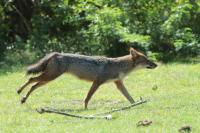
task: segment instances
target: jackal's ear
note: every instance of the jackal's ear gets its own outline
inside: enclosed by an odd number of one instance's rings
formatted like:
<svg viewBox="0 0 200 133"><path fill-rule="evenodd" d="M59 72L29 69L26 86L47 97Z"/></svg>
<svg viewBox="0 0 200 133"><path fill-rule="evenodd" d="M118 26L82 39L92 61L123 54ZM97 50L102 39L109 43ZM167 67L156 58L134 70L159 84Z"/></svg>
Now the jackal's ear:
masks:
<svg viewBox="0 0 200 133"><path fill-rule="evenodd" d="M134 48L130 48L130 50L129 50L131 55L132 55L133 58L137 57L138 53L137 52Z"/></svg>

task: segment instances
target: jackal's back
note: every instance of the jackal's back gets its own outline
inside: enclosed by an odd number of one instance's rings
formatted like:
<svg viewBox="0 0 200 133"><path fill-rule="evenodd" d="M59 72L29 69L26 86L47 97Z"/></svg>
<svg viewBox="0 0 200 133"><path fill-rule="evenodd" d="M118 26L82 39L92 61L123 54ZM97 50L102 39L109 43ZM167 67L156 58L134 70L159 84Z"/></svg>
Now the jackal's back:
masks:
<svg viewBox="0 0 200 133"><path fill-rule="evenodd" d="M132 63L129 59L129 56L125 57L123 58L125 59L117 58L109 58L98 56L89 56L73 54L60 54L59 58L58 56L59 63L64 65L63 66L61 65L59 66L66 68L66 72L73 74L77 76L82 79L91 80L89 81L100 80L104 81L111 80L121 78L121 75L124 75L128 73L132 67Z"/></svg>
<svg viewBox="0 0 200 133"><path fill-rule="evenodd" d="M89 80L94 81L102 71L104 71L105 66L109 61L109 59L105 57L91 56L80 55L74 54L61 54L58 57L59 62L63 65L60 65L65 68L66 68L66 72L73 74L79 77L79 78Z"/></svg>

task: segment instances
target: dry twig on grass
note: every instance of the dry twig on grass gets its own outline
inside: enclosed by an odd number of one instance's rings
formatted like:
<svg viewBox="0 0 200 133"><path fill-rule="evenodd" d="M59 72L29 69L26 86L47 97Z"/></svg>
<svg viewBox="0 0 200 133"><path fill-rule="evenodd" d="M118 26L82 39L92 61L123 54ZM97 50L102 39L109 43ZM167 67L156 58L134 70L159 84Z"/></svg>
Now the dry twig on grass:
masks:
<svg viewBox="0 0 200 133"><path fill-rule="evenodd" d="M111 115L103 116L85 116L73 114L71 114L64 112L58 111L54 109L48 109L42 108L40 109L36 109L37 112L41 114L44 113L53 113L63 115L77 118L92 119L109 119L107 120L112 119L112 116Z"/></svg>
<svg viewBox="0 0 200 133"><path fill-rule="evenodd" d="M137 124L138 128L140 126L148 126L152 124L152 121L150 120L141 120L143 121L139 121Z"/></svg>
<svg viewBox="0 0 200 133"><path fill-rule="evenodd" d="M44 113L53 113L63 115L77 118L90 119L105 119L109 120L112 119L112 115L110 115L112 113L125 110L129 109L133 107L147 102L145 99L144 101L141 97L140 101L134 103L128 106L123 107L118 109L116 109L106 112L95 114L87 116L78 115L74 114L71 114L64 112L53 109L46 108L36 109L37 112L41 114ZM104 115L107 114L109 115L104 116L98 116L100 115Z"/></svg>
<svg viewBox="0 0 200 133"><path fill-rule="evenodd" d="M141 97L140 100L132 104L118 109L114 109L110 111L106 112L99 113L95 114L92 115L94 116L100 115L111 114L112 113L121 111L129 109L133 107L147 102L147 101L142 99Z"/></svg>
<svg viewBox="0 0 200 133"><path fill-rule="evenodd" d="M188 133L192 131L192 130L191 126L187 125L183 126L177 131L182 132L188 132Z"/></svg>

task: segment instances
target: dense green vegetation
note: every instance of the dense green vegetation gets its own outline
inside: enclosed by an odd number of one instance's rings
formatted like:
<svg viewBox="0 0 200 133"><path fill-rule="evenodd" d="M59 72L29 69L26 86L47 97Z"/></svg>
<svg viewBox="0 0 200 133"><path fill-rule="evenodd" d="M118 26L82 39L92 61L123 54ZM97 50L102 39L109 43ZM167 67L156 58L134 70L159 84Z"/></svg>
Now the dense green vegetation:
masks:
<svg viewBox="0 0 200 133"><path fill-rule="evenodd" d="M118 108L129 104L129 102L122 96L113 83L108 83L101 86L94 96L89 104L89 109L84 111L84 100L91 84L91 83L80 80L69 75L64 75L52 82L39 88L32 94L24 105L20 105L20 99L23 95L19 96L16 92L17 88L24 82L26 81L27 77L24 77L25 72L18 71L10 73L0 73L0 132L5 133L39 133L37 132L46 133L56 132L60 133L64 132L99 133L105 132L114 133L134 132L135 133L178 133L178 129L184 125L188 125L192 127L192 132L199 133L200 129L199 125L200 121L199 117L200 113L200 96L199 98L200 90L200 73L198 64L175 64L160 65L157 69L152 70L140 70L133 72L125 78L125 85L132 96L137 100L141 96L145 99L149 100L149 102L126 111L118 112L113 114L114 119L109 121L105 120L86 120L62 116L54 114L38 114L35 110L36 108L45 107L50 107L66 111L75 114L87 115L101 112L108 111L114 108ZM152 120L152 125L145 127L137 127L136 125L139 120ZM24 94L31 88L29 87L22 92ZM153 89L155 85L157 86L157 90Z"/></svg>
<svg viewBox="0 0 200 133"><path fill-rule="evenodd" d="M122 0L33 0L2 0L0 3L0 53L1 65L4 61L8 64L27 63L51 51L68 52L87 54L93 55L96 54L100 55L117 56L126 54L130 46L137 48L145 52L150 56L162 60L171 58L168 57L180 56L182 57L195 56L200 53L200 2L197 0L133 0L126 1Z"/></svg>

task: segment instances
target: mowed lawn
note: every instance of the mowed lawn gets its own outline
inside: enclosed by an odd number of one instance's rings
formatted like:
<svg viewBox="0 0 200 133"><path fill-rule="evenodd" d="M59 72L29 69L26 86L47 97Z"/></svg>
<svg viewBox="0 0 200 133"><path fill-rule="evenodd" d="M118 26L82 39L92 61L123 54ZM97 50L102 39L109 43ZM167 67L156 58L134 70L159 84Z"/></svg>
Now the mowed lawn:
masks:
<svg viewBox="0 0 200 133"><path fill-rule="evenodd" d="M70 75L65 74L52 82L34 91L25 104L20 104L20 100L23 94L27 93L28 87L20 96L16 92L17 88L29 78L25 76L25 71L8 72L0 74L0 133L54 133L73 132L81 133L85 132L98 133L103 133L107 132L112 133L124 133L128 132L141 133L177 133L179 128L185 125L188 125L192 127L192 132L200 132L200 64L193 64L173 63L171 64L161 65L157 68L153 70L142 70L134 71L125 78L125 84L128 90L135 100L137 100L141 97L150 101L149 102L132 108L132 109L111 114L115 118L111 120L106 120L102 119L94 120L81 119L63 116L55 114L38 114L35 110L36 108L49 107L67 111L74 114L87 115L111 110L111 109L129 105L129 103L116 88L113 82L102 85L90 101L88 110L84 110L84 99L92 83L80 80ZM144 127L137 127L136 124L141 120L150 120L153 122L150 126Z"/></svg>

